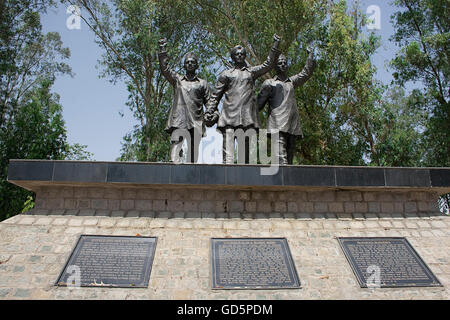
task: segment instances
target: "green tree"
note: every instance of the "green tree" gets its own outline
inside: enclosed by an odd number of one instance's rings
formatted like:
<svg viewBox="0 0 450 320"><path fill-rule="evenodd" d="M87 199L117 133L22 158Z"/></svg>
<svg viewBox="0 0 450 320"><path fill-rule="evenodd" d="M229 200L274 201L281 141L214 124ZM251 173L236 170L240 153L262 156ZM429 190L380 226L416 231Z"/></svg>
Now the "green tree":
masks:
<svg viewBox="0 0 450 320"><path fill-rule="evenodd" d="M104 54L100 62L102 69L101 76L109 79L114 83L119 80L125 81L129 94L126 104L133 113L139 124L133 130L124 137L122 152L120 160L149 161L168 161L169 137L164 130L171 101L172 89L160 72L157 54L158 40L162 37L166 37L169 43L168 52L175 66L179 66L184 54L194 49L193 45L197 40L197 36L189 27L189 16L186 11L186 2L178 0L158 1L136 0L93 1L75 0L63 1L80 6L85 13L81 17L95 34L97 43L104 49Z"/></svg>
<svg viewBox="0 0 450 320"><path fill-rule="evenodd" d="M425 126L427 117L426 110L420 105L423 103L422 96L419 91L413 91L411 95L407 96L404 89L398 85L389 90L384 98L383 98L379 107L382 112L378 120L374 125L378 131L377 140L377 146L380 156L380 162L382 166L390 166L399 167L403 166L410 167L414 167L421 166L423 162L423 133Z"/></svg>
<svg viewBox="0 0 450 320"><path fill-rule="evenodd" d="M39 15L45 11L48 6L52 5L53 1L23 0L7 0L0 3L0 26L1 30L0 43L0 128L7 126L8 122L13 121L15 114L20 107L22 99L39 85L42 80L53 79L58 75L71 74L71 68L63 61L69 58L70 52L68 48L64 48L59 34L54 32L43 34Z"/></svg>
<svg viewBox="0 0 450 320"><path fill-rule="evenodd" d="M395 0L394 4L400 9L391 16L396 31L392 39L400 48L391 64L395 71L393 75L396 83L402 86L411 83L418 83L410 98L420 101L420 106L427 110L428 118L424 126L423 139L423 166L450 166L450 108L449 101L450 95L449 78L450 66L449 61L450 25L448 18L450 13L450 3L446 0ZM450 195L441 198L441 204L448 210L450 203Z"/></svg>
<svg viewBox="0 0 450 320"><path fill-rule="evenodd" d="M9 122L5 130L0 131L0 166L1 170L0 175L0 221L22 211L24 204L28 197L33 196L32 193L25 190L10 183L6 180L8 169L9 159L47 159L51 160L60 159L64 159L64 155L68 147L66 140L66 132L62 115L62 110L61 106L57 101L57 96L50 93L51 81L43 81L40 85L26 95L22 100L23 105L20 106L15 113L14 120Z"/></svg>
<svg viewBox="0 0 450 320"><path fill-rule="evenodd" d="M70 51L62 46L62 42L58 33L50 32L46 34L42 33L42 27L40 21L40 14L44 13L49 6L53 5L53 1L31 0L8 0L0 2L0 156L0 220L21 212L23 208L32 206L32 193L6 182L10 159L59 159L89 156L84 150L85 146L75 145L71 146L67 144L66 132L59 102L59 97L50 90L56 76L64 74L71 74L71 68L63 61L70 56Z"/></svg>
<svg viewBox="0 0 450 320"><path fill-rule="evenodd" d="M427 146L424 162L425 165L444 166L450 166L450 108L449 104L450 92L449 81L450 69L449 60L450 26L448 18L450 11L449 1L444 0L397 0L393 3L401 9L391 16L395 27L395 33L391 39L401 48L391 64L395 71L393 75L396 82L403 86L409 82L419 82L420 86L416 90L414 94L422 93L423 106L427 108L430 116L424 133Z"/></svg>

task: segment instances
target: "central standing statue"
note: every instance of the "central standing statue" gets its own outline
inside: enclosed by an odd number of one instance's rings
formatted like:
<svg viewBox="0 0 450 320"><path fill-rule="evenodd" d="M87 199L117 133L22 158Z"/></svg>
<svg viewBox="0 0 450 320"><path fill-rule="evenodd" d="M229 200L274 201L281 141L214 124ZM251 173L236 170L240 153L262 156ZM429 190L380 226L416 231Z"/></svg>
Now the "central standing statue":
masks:
<svg viewBox="0 0 450 320"><path fill-rule="evenodd" d="M242 129L244 132L251 129L258 129L259 125L258 112L254 90L255 80L271 70L274 66L280 53L278 49L280 41L280 37L274 34L274 43L268 57L264 63L260 65L252 67L247 66L246 60L246 52L245 48L239 45L235 47L231 50L231 56L234 66L232 69L225 70L219 77L215 86L215 90L211 97L211 102L207 109L204 120L208 123L212 123L218 120L217 129L221 131L223 138L223 163L234 163L234 134L236 129ZM245 163L249 163L249 143L245 142L245 146L238 145L239 148L245 147ZM223 95L226 95L221 112L219 117L218 110L218 105Z"/></svg>

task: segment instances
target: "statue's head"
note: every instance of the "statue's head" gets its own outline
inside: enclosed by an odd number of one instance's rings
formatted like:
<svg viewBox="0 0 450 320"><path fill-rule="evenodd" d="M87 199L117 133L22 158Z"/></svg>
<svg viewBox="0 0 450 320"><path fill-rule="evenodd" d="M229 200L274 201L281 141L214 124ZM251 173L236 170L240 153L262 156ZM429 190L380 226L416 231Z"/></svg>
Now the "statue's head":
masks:
<svg viewBox="0 0 450 320"><path fill-rule="evenodd" d="M196 56L193 52L189 52L185 55L184 60L184 67L187 72L195 72L198 68L198 60Z"/></svg>
<svg viewBox="0 0 450 320"><path fill-rule="evenodd" d="M234 63L237 64L241 64L245 63L246 55L246 50L243 46L239 45L236 45L231 51L231 57Z"/></svg>
<svg viewBox="0 0 450 320"><path fill-rule="evenodd" d="M279 73L286 73L288 69L287 58L282 54L280 54L276 65L275 68L276 72Z"/></svg>

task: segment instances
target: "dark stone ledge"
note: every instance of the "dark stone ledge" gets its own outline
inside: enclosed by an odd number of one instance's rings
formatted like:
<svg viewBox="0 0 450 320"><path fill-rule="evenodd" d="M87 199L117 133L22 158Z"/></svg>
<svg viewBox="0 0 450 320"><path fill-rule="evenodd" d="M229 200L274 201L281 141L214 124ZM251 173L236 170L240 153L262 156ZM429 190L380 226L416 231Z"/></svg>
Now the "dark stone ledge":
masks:
<svg viewBox="0 0 450 320"><path fill-rule="evenodd" d="M450 168L398 168L364 167L320 166L280 166L274 175L262 175L262 169L269 166L252 165L184 164L133 162L52 161L40 160L11 160L8 169L8 181L15 184L31 190L40 185L79 184L144 185L170 185L237 187L270 187L285 188L300 187L346 189L394 189L398 188L425 189L432 189L440 194L450 192Z"/></svg>
<svg viewBox="0 0 450 320"><path fill-rule="evenodd" d="M106 182L107 180L108 164L104 163L82 162L54 162L52 181L71 182Z"/></svg>
<svg viewBox="0 0 450 320"><path fill-rule="evenodd" d="M355 168L343 167L341 168L335 168L336 174L336 184L339 186L362 186L366 187L371 186L385 186L385 174L384 176L385 169L381 168Z"/></svg>

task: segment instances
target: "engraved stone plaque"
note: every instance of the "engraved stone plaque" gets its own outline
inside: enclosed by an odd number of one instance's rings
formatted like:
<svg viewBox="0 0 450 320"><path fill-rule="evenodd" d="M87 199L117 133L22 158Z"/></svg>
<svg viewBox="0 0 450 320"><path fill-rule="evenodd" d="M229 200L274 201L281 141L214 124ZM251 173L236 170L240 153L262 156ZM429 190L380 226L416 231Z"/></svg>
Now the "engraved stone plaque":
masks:
<svg viewBox="0 0 450 320"><path fill-rule="evenodd" d="M213 289L281 289L300 288L300 283L286 238L211 238L212 288Z"/></svg>
<svg viewBox="0 0 450 320"><path fill-rule="evenodd" d="M55 285L61 286L102 287L127 287L146 288L148 286L157 239L156 237L128 236L109 236L81 235L73 251L60 275Z"/></svg>
<svg viewBox="0 0 450 320"><path fill-rule="evenodd" d="M366 237L362 238L350 237L340 237L338 241L359 283L362 288L373 287L389 288L398 287L427 287L442 286L438 280L407 240L406 238L396 237Z"/></svg>

